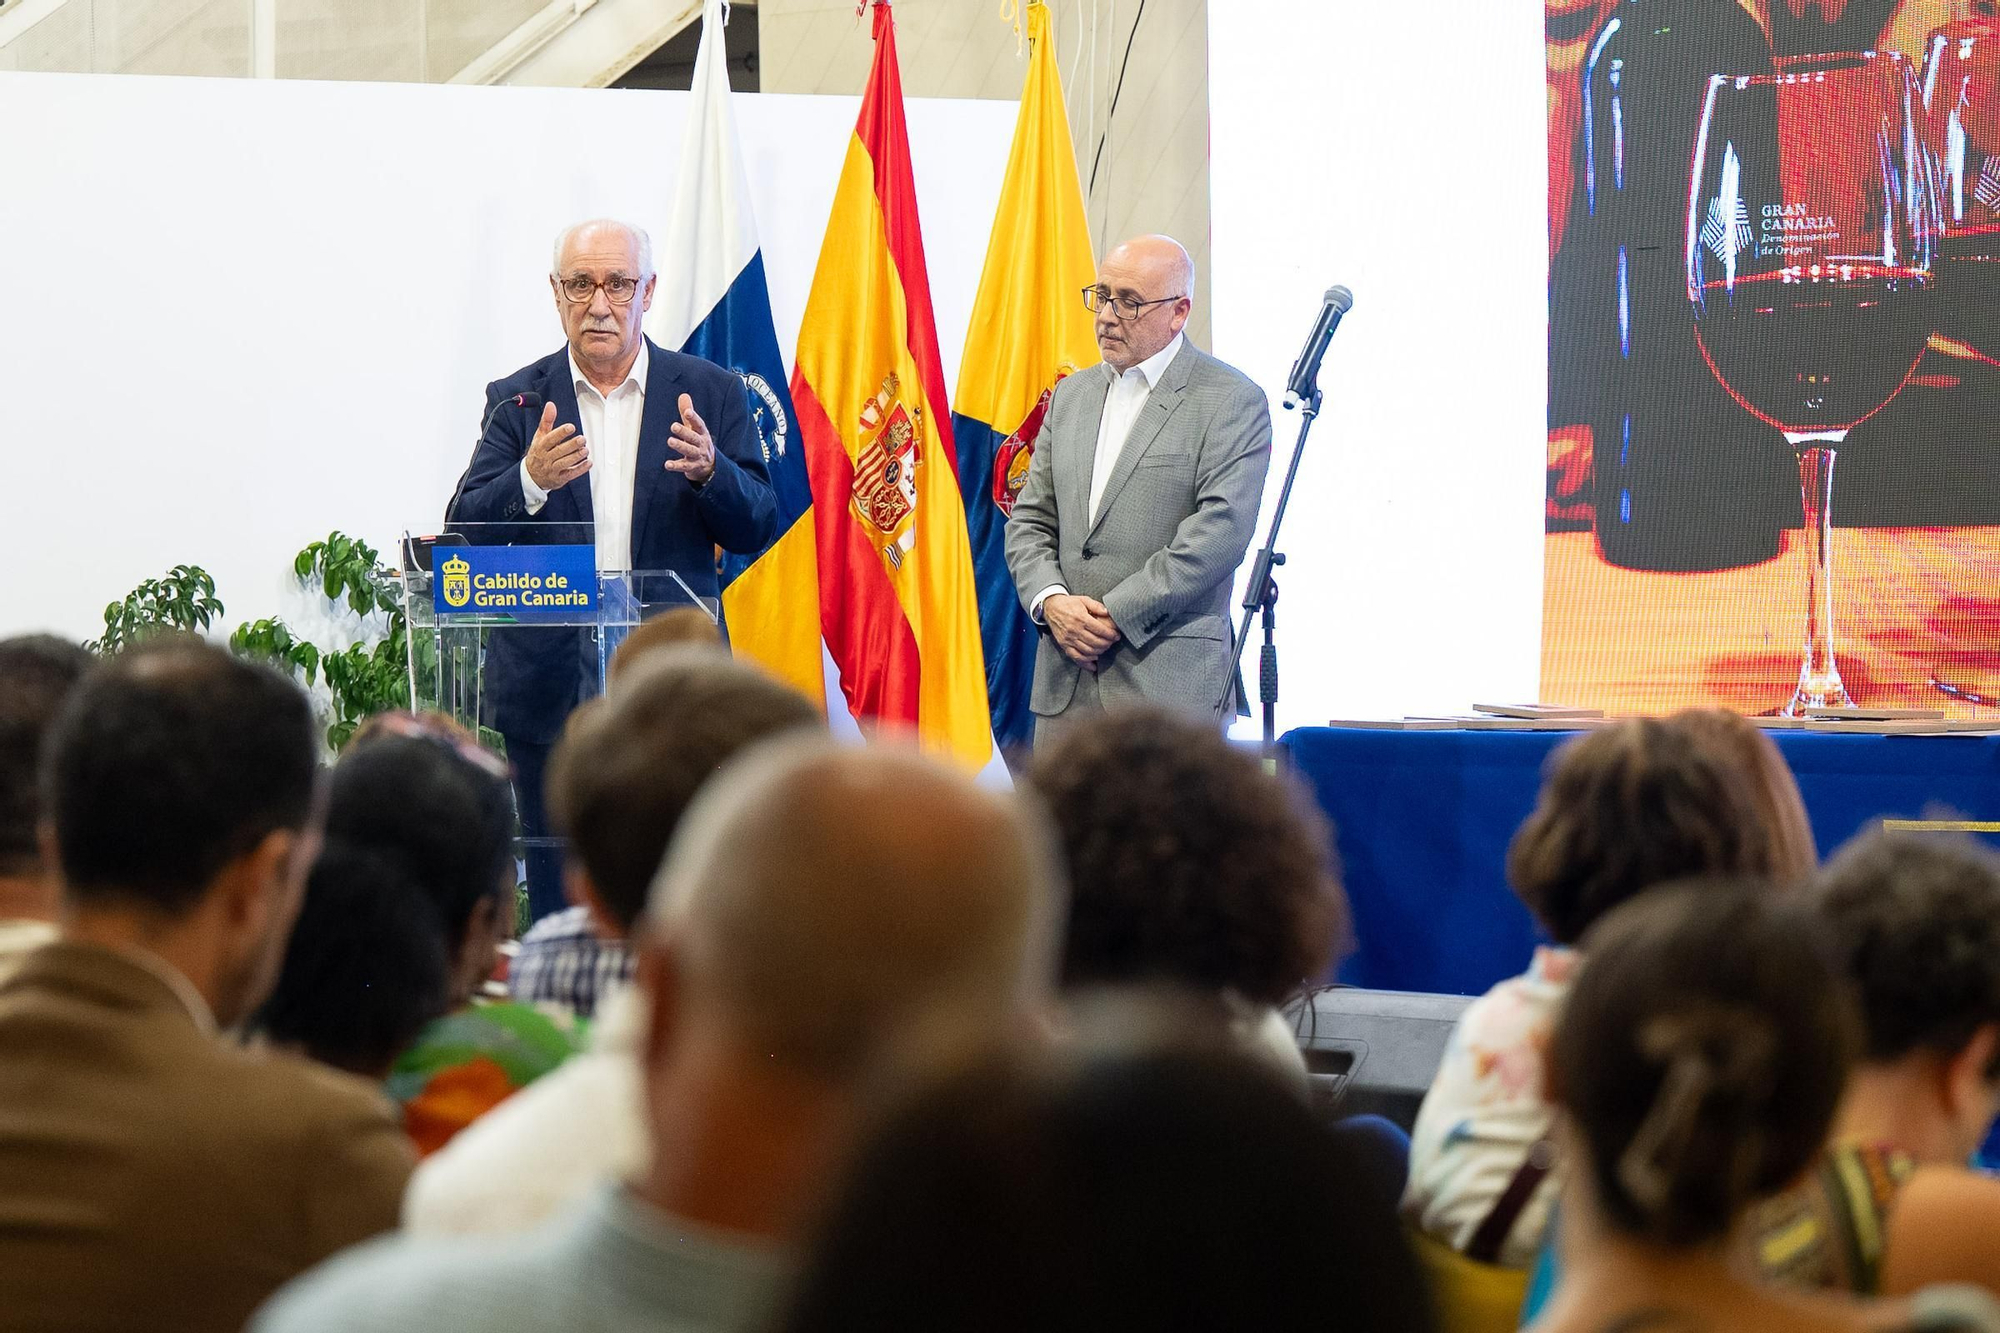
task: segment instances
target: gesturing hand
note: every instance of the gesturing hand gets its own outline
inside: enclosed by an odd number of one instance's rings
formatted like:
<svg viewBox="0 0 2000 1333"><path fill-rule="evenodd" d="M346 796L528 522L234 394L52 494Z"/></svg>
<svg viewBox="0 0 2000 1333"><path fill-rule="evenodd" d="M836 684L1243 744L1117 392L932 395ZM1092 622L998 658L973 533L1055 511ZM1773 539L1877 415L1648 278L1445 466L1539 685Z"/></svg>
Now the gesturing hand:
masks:
<svg viewBox="0 0 2000 1333"><path fill-rule="evenodd" d="M1102 603L1092 598L1065 594L1053 594L1044 600L1041 610L1043 618L1063 652L1081 667L1094 672L1098 658L1120 640L1121 632Z"/></svg>
<svg viewBox="0 0 2000 1333"><path fill-rule="evenodd" d="M705 423L694 409L690 395L682 393L678 401L680 420L672 424L669 444L681 456L667 459L664 465L667 470L681 473L692 483L698 486L704 483L713 475L715 467L715 448Z"/></svg>
<svg viewBox="0 0 2000 1333"><path fill-rule="evenodd" d="M552 493L590 471L591 461L587 444L574 425L555 426L556 405L552 402L545 405L539 424L526 456L526 467L530 479L545 491Z"/></svg>

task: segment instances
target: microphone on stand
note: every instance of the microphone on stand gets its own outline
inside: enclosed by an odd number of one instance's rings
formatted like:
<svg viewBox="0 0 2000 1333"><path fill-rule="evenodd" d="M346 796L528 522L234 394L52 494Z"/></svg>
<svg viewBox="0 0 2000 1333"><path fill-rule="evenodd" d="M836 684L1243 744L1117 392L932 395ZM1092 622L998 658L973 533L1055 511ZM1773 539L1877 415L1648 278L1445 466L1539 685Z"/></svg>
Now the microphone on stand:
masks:
<svg viewBox="0 0 2000 1333"><path fill-rule="evenodd" d="M501 399L495 403L482 423L475 447L485 439L488 431L501 410L509 406L531 410L538 410L545 404L542 395L531 391L524 391ZM446 512L446 526L455 521L455 514L471 467L470 462L455 487Z"/></svg>
<svg viewBox="0 0 2000 1333"><path fill-rule="evenodd" d="M1285 560L1275 546L1297 474L1306 438L1320 408L1321 394L1317 382L1321 361L1341 318L1353 305L1353 292L1337 284L1326 291L1319 316L1288 378L1283 405L1288 409L1303 409L1299 432L1266 533L1266 541L1257 553L1241 603L1242 613L1234 636L1230 687L1218 704L1218 709L1227 709L1232 699L1247 713L1248 696L1243 684L1241 662L1254 619L1261 613L1264 635L1260 666L1260 701L1262 705L1265 754L1275 753L1278 682L1274 608L1278 593L1271 570Z"/></svg>
<svg viewBox="0 0 2000 1333"><path fill-rule="evenodd" d="M1319 317L1289 375L1283 405L1287 409L1296 409L1315 399L1317 380L1321 361L1342 316L1351 308L1354 298L1352 291L1344 285L1334 285L1326 291Z"/></svg>

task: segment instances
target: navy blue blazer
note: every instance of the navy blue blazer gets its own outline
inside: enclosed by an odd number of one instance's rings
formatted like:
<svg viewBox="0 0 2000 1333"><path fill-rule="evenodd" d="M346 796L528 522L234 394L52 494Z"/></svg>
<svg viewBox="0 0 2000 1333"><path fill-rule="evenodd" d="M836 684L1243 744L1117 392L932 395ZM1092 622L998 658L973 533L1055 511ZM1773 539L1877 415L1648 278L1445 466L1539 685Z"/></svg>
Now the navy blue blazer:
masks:
<svg viewBox="0 0 2000 1333"><path fill-rule="evenodd" d="M649 367L639 434L631 529L633 568L673 570L701 597L718 596L714 547L745 554L759 551L776 536L776 503L760 445L749 427L746 389L737 374L699 358L663 349L648 338ZM445 524L505 523L510 544L565 539L548 525L594 521L589 473L552 493L537 515L527 513L519 467L539 424L541 411L493 406L525 390L557 405L556 423L582 426L566 347L486 387L486 413L493 417L446 511ZM596 658L586 630L517 627L489 636L482 721L511 738L533 742L553 741L569 711L593 688ZM668 443L682 393L688 394L716 444L715 472L700 488L663 465L677 455Z"/></svg>

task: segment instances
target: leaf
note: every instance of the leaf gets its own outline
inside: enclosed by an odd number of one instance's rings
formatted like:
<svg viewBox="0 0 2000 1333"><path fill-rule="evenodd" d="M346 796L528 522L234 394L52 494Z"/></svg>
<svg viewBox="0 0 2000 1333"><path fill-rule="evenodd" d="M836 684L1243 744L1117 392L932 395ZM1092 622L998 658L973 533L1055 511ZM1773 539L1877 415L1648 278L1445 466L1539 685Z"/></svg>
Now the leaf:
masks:
<svg viewBox="0 0 2000 1333"><path fill-rule="evenodd" d="M311 547L298 553L293 565L294 571L297 577L302 583L307 580L311 573L313 564Z"/></svg>

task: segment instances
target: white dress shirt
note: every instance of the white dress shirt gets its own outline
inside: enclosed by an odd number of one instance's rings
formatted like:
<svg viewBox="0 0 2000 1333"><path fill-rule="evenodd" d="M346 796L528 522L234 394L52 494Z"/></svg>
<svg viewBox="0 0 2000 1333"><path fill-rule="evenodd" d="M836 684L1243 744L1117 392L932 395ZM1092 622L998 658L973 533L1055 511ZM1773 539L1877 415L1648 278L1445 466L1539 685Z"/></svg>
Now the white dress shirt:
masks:
<svg viewBox="0 0 2000 1333"><path fill-rule="evenodd" d="M1162 350L1121 374L1106 363L1101 363L1109 380L1095 448L1087 521L1094 523L1102 504L1104 495L1136 422L1161 376L1183 347L1184 335L1178 332ZM1041 605L1050 595L1067 594L1066 586L1056 583L1038 593L1030 607L1031 620L1042 624Z"/></svg>
<svg viewBox="0 0 2000 1333"><path fill-rule="evenodd" d="M595 523L596 565L600 571L627 570L632 567L631 543L638 446L650 352L642 338L638 354L626 379L607 396L600 393L579 368L572 352L569 361L579 409L580 429L592 459L588 474ZM525 457L519 472L528 513L538 514L549 495L529 477Z"/></svg>

